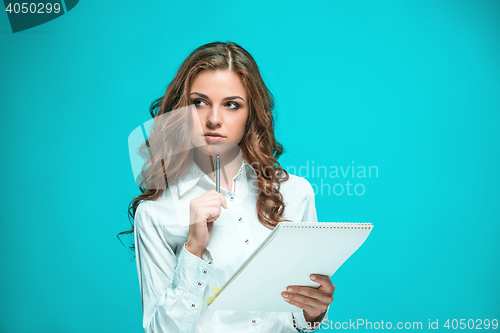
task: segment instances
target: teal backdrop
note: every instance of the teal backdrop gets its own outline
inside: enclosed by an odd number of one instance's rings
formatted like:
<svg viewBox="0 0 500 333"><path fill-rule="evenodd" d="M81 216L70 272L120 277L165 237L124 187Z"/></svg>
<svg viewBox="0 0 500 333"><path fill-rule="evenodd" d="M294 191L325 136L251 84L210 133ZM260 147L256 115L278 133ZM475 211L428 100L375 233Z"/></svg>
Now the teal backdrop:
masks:
<svg viewBox="0 0 500 333"><path fill-rule="evenodd" d="M184 59L196 47L212 41L233 41L247 49L255 57L265 81L276 98L276 135L285 148L281 165L308 179L317 190L316 202L319 221L370 222L375 226L367 241L331 278L337 288L330 312L331 325L360 319L374 323L422 322L424 331L437 320L441 331L447 319L500 319L500 208L500 133L500 2L483 0L399 1L267 1L241 2L107 1L83 0L68 13L48 23L13 34L6 13L0 13L0 88L2 176L1 253L1 301L0 332L142 332L142 311L136 267L132 254L117 240L117 233L130 229L126 211L130 200L140 193L134 182L127 147L128 134L148 118L150 101L160 96ZM317 166L329 169L328 175L312 173ZM357 172L366 167L366 178Z"/></svg>

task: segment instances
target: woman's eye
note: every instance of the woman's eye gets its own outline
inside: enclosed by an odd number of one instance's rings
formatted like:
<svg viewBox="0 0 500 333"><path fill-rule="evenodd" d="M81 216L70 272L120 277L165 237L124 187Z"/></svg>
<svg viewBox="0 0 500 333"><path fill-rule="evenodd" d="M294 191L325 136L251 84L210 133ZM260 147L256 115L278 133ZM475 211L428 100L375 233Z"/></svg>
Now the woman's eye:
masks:
<svg viewBox="0 0 500 333"><path fill-rule="evenodd" d="M240 107L240 105L238 103L234 102L229 102L225 105L229 106L230 109L235 110L239 109ZM199 99L195 99L194 101L193 99L193 104L198 107L198 106L207 105L203 100Z"/></svg>
<svg viewBox="0 0 500 333"><path fill-rule="evenodd" d="M239 109L239 104L238 104L234 102L229 102L228 105L230 105L230 109L237 110L235 109Z"/></svg>
<svg viewBox="0 0 500 333"><path fill-rule="evenodd" d="M200 99L197 99L192 102L196 105L194 106L200 106L200 103L204 103L204 101Z"/></svg>

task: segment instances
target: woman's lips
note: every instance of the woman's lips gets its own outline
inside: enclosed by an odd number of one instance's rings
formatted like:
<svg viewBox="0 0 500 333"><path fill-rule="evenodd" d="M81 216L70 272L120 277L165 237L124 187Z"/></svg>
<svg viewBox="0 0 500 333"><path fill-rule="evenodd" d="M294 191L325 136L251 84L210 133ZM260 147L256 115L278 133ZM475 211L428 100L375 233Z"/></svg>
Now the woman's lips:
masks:
<svg viewBox="0 0 500 333"><path fill-rule="evenodd" d="M214 136L206 135L204 136L206 140L206 141L211 142L217 142L221 141L225 139L225 137L221 136Z"/></svg>

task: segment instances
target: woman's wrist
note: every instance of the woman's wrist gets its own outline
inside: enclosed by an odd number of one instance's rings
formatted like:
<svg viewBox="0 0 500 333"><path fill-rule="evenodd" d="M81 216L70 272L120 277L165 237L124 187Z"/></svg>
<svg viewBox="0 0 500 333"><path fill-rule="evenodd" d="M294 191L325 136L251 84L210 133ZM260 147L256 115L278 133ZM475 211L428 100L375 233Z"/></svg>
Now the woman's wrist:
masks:
<svg viewBox="0 0 500 333"><path fill-rule="evenodd" d="M199 246L193 246L191 242L188 239L185 246L187 251L201 258L204 251L204 248L200 248Z"/></svg>

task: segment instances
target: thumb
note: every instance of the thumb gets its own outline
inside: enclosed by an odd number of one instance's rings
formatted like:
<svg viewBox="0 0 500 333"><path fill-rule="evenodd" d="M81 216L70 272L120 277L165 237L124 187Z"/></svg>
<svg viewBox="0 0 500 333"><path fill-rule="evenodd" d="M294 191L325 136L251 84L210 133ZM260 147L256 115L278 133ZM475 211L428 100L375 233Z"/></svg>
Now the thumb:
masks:
<svg viewBox="0 0 500 333"><path fill-rule="evenodd" d="M225 197L222 193L219 193L221 197L221 204L223 208L228 209L227 204Z"/></svg>

